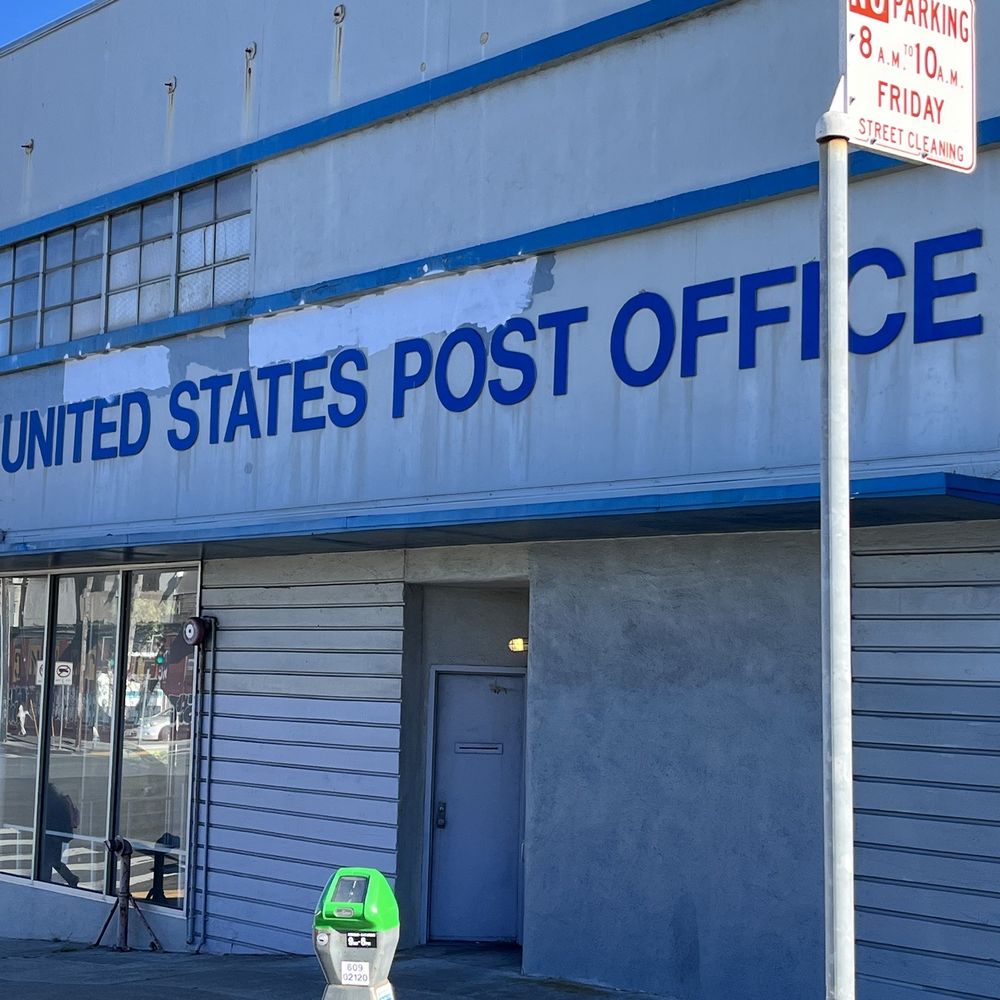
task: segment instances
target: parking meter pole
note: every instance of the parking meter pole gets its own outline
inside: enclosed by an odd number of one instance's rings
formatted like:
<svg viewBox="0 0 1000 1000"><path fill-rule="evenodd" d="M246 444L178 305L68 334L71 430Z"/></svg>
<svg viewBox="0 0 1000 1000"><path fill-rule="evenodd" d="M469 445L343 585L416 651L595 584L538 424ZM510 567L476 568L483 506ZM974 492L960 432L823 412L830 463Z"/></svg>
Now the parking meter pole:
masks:
<svg viewBox="0 0 1000 1000"><path fill-rule="evenodd" d="M822 648L823 687L826 938L826 1000L855 1000L854 830L853 801L850 468L848 184L848 116L835 105L834 109L821 118L816 132L820 148L822 457L821 468Z"/></svg>

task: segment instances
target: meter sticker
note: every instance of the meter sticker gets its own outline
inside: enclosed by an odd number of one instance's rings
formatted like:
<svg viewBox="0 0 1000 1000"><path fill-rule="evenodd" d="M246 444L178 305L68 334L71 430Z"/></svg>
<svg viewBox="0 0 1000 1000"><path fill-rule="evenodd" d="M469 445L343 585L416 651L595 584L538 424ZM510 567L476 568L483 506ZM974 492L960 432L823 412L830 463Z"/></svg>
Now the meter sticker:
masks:
<svg viewBox="0 0 1000 1000"><path fill-rule="evenodd" d="M367 933L345 932L346 944L347 948L374 949L377 947L377 933Z"/></svg>
<svg viewBox="0 0 1000 1000"><path fill-rule="evenodd" d="M370 985L370 962L342 961L340 978L343 985L355 985L366 986Z"/></svg>
<svg viewBox="0 0 1000 1000"><path fill-rule="evenodd" d="M391 986L387 986L380 991L377 995L376 1000L395 1000L392 991Z"/></svg>

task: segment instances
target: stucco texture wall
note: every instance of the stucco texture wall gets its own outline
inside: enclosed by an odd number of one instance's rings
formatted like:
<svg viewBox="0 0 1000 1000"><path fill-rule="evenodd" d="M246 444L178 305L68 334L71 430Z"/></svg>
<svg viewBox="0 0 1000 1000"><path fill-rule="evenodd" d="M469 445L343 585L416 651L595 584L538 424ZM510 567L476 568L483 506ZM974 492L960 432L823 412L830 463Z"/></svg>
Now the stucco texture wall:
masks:
<svg viewBox="0 0 1000 1000"><path fill-rule="evenodd" d="M818 537L810 532L548 544L532 547L528 731L524 965L527 974L563 977L690 1000L761 1000L822 995L823 975L822 763Z"/></svg>

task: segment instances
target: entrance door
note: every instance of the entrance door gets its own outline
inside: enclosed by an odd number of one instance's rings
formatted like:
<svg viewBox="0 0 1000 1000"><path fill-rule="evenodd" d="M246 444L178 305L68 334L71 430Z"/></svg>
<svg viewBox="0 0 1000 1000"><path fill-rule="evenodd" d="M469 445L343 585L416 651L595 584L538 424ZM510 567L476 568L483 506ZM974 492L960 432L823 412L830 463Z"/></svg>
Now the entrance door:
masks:
<svg viewBox="0 0 1000 1000"><path fill-rule="evenodd" d="M429 929L432 940L515 941L519 937L520 853L524 726L524 675L438 673L433 796L431 806L432 844Z"/></svg>

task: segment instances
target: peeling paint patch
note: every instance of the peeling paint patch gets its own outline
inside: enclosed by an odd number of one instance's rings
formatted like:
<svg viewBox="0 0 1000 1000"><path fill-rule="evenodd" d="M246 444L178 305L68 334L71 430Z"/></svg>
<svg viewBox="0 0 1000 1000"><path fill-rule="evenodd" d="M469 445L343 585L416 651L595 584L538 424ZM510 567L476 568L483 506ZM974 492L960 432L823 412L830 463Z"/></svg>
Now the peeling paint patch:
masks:
<svg viewBox="0 0 1000 1000"><path fill-rule="evenodd" d="M136 389L157 390L170 386L169 358L171 350L165 346L152 346L102 355L94 355L78 360L70 360L65 363L63 381L63 399L67 402L117 395L124 391Z"/></svg>
<svg viewBox="0 0 1000 1000"><path fill-rule="evenodd" d="M533 257L521 261L413 283L334 306L320 306L253 320L249 335L249 363L253 367L317 355L345 347L361 347L369 356L390 347L399 340L454 329L464 324L490 329L529 309L533 299L537 259Z"/></svg>

